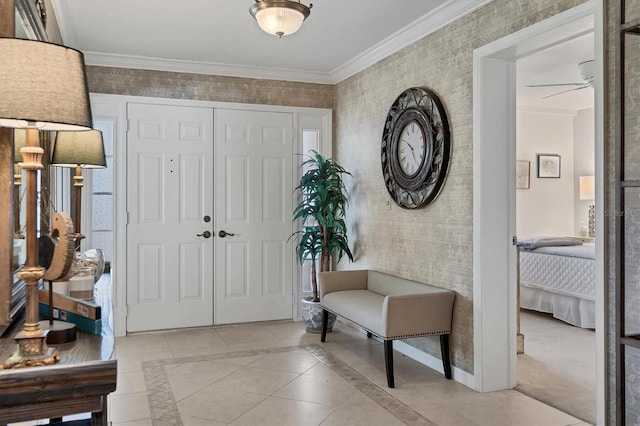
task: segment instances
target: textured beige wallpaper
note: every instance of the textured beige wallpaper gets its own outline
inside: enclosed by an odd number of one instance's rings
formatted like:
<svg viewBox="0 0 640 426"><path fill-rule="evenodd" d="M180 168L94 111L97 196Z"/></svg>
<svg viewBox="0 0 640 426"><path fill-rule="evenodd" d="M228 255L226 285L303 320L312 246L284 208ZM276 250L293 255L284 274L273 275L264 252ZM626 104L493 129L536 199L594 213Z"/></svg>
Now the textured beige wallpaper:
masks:
<svg viewBox="0 0 640 426"><path fill-rule="evenodd" d="M624 323L625 335L640 335L640 188L625 188L624 193L624 231L625 235L624 272L624 294L624 306L625 310ZM625 180L640 180L639 164L640 159L640 35L627 35L625 42L625 86L624 99L625 105L624 136L625 158L624 165L625 172L624 176ZM626 403L625 410L626 424L640 425L640 349L628 347L625 350L624 381ZM640 13L634 13L633 17L640 18ZM612 287L618 291L616 286Z"/></svg>
<svg viewBox="0 0 640 426"><path fill-rule="evenodd" d="M160 71L106 67L88 66L87 70L89 90L94 93L118 94L123 95L226 102L304 107L334 108L335 86L331 85L242 78Z"/></svg>
<svg viewBox="0 0 640 426"><path fill-rule="evenodd" d="M338 85L336 96L336 157L353 175L350 184L351 199L348 214L349 229L357 260L354 264L340 263L339 268L369 268L454 290L458 293L455 305L452 338L452 363L463 370L473 374L472 189L472 54L474 49L584 2L584 0L539 1L523 0L495 0L471 14L467 15ZM435 91L443 101L449 117L453 149L449 174L443 190L434 203L424 209L413 211L400 209L391 201L391 209L385 204L389 197L383 181L380 162L382 127L390 105L403 90L415 86L427 87ZM439 344L436 338L406 340L410 344L439 357Z"/></svg>

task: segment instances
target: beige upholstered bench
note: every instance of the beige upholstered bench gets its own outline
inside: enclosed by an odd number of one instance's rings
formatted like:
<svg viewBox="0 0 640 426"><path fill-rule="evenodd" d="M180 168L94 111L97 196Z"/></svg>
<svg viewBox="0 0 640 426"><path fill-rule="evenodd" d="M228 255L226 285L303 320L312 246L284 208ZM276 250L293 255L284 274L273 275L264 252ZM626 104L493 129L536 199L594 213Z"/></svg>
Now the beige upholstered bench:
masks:
<svg viewBox="0 0 640 426"><path fill-rule="evenodd" d="M323 326L321 341L325 343L328 312L341 316L365 329L369 338L373 334L384 341L385 361L388 386L394 388L393 357L393 340L430 335L440 335L441 352L445 376L451 379L451 369L449 353L449 336L451 332L452 316L455 292L411 281L375 271L365 270L323 272L319 274L319 286L323 316Z"/></svg>

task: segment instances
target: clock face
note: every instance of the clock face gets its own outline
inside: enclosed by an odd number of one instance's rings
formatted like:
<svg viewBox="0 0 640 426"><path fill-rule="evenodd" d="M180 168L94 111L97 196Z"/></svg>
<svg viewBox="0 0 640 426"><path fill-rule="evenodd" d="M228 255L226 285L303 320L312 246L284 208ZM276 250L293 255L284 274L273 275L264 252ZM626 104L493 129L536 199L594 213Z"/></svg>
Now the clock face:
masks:
<svg viewBox="0 0 640 426"><path fill-rule="evenodd" d="M405 126L401 132L398 143L398 155L401 171L408 176L412 176L416 174L425 158L426 148L425 140L423 132L416 122L412 121Z"/></svg>

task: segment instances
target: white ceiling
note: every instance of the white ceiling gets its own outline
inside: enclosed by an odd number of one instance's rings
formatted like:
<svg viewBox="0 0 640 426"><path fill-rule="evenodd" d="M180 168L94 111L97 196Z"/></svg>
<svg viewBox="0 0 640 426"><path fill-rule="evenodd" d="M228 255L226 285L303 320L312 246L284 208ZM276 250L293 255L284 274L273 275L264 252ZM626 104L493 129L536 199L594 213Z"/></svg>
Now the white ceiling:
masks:
<svg viewBox="0 0 640 426"><path fill-rule="evenodd" d="M299 32L279 39L261 31L249 13L252 0L53 0L54 11L59 22L64 44L84 52L88 64L122 66L198 72L216 74L328 83L336 83L480 6L490 0L316 0L310 14Z"/></svg>
<svg viewBox="0 0 640 426"><path fill-rule="evenodd" d="M249 13L252 0L52 0L65 45L84 51L87 64L163 70L323 83L337 83L491 0L316 0L308 18L299 32L279 39L261 31ZM527 107L576 110L593 106L593 89L589 88L543 99L547 96L564 88L526 88L528 84L582 82L577 63L594 58L593 34L587 34L526 57L517 62L518 105Z"/></svg>
<svg viewBox="0 0 640 426"><path fill-rule="evenodd" d="M576 110L593 107L594 103L594 91L592 87L560 94L548 98L544 96L552 95L562 91L572 89L572 86L545 87L530 88L526 85L569 83L583 83L578 63L594 59L594 36L592 32L572 39L518 60L516 64L517 96L517 102L519 106L554 109Z"/></svg>

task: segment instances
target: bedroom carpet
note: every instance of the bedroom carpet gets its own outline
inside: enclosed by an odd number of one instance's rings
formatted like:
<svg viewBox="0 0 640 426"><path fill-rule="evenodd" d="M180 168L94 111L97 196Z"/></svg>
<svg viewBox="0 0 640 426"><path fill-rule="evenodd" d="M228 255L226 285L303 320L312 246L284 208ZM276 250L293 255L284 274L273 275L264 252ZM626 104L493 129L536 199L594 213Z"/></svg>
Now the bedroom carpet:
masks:
<svg viewBox="0 0 640 426"><path fill-rule="evenodd" d="M548 404L594 425L596 421L595 395L596 387L595 365L596 361L595 344L595 334L594 330L578 328L555 319L551 315L525 310L521 310L521 331L525 336L525 353L517 356L517 384L516 390Z"/></svg>

